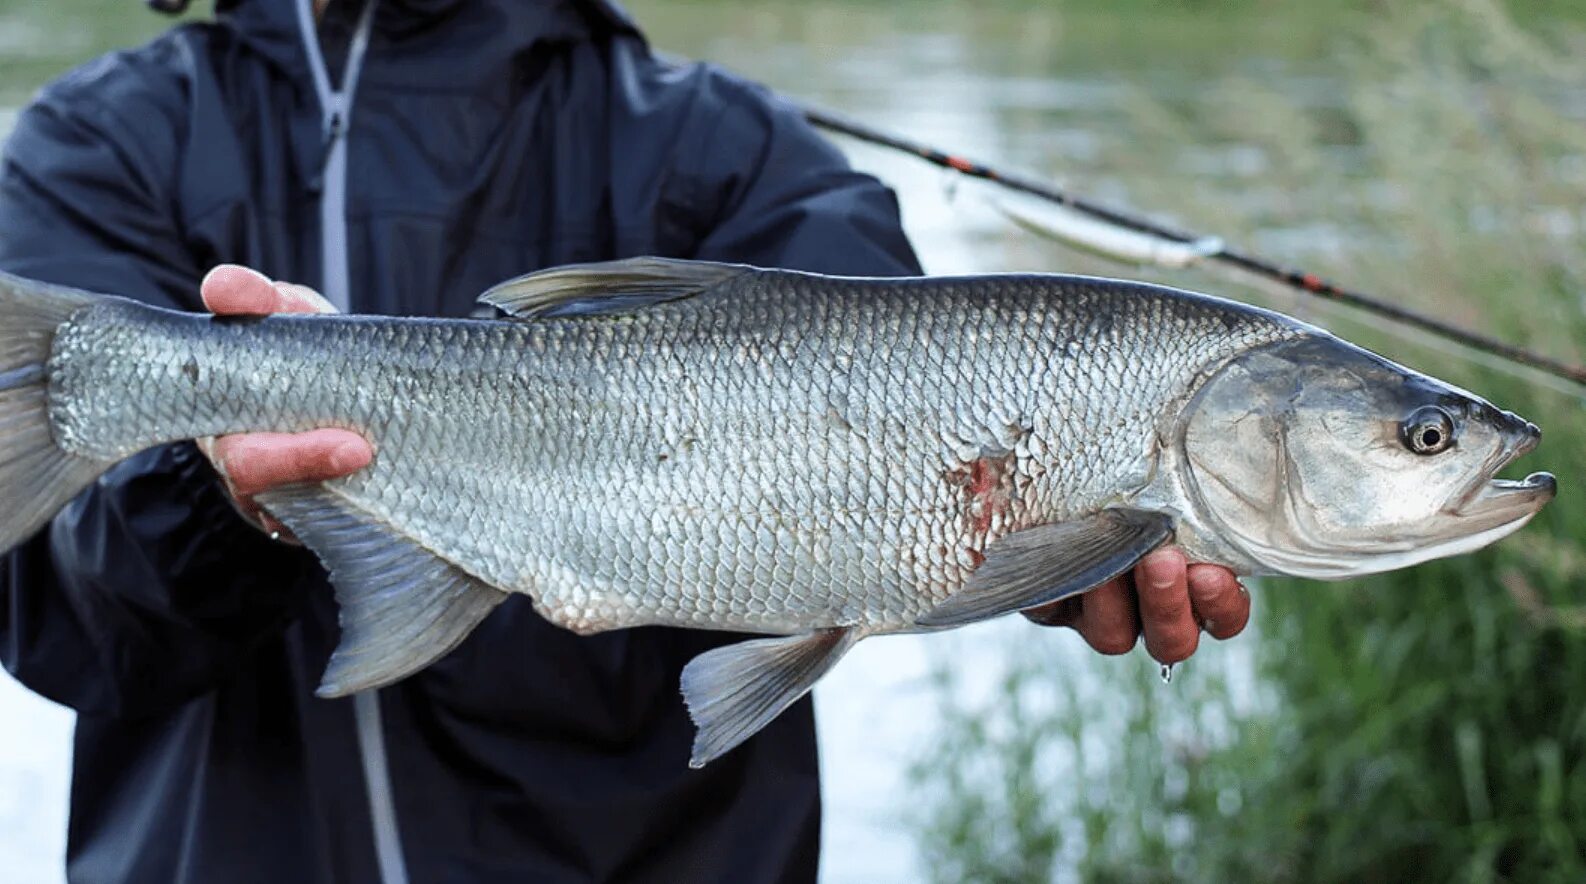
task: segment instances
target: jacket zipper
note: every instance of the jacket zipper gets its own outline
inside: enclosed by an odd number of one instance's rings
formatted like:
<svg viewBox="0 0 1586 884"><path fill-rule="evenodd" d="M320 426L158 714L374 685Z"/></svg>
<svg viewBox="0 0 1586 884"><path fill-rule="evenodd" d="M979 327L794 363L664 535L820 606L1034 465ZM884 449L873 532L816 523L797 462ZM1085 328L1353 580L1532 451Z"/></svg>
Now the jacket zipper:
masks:
<svg viewBox="0 0 1586 884"><path fill-rule="evenodd" d="M342 312L350 308L346 218L346 142L354 95L372 27L377 0L367 0L359 17L338 91L331 86L319 42L312 0L297 0L297 17L321 111L323 132L327 150L321 175L323 184L320 194L322 264L322 294ZM378 689L357 693L353 698L357 742L365 781L377 863L382 884L409 884L394 804Z"/></svg>
<svg viewBox="0 0 1586 884"><path fill-rule="evenodd" d="M318 37L312 0L297 0L297 16L322 114L322 130L326 151L320 176L323 182L320 199L323 276L321 293L341 311L350 309L345 209L346 191L346 139L355 92L369 40L377 0L369 0L364 4L349 51L339 90L333 88L329 79Z"/></svg>

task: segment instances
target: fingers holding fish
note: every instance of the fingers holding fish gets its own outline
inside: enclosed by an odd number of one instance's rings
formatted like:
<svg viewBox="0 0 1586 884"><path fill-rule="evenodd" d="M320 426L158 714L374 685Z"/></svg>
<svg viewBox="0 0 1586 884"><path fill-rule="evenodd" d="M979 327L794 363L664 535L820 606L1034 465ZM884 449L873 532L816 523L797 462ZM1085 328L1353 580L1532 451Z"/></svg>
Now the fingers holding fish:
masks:
<svg viewBox="0 0 1586 884"><path fill-rule="evenodd" d="M199 447L220 474L240 513L274 535L291 538L289 532L254 503L251 496L283 484L323 481L344 476L367 465L374 455L368 441L347 430L326 429L300 433L253 433L198 439ZM213 268L201 282L201 296L206 307L218 315L267 315L275 313L333 313L336 309L314 290L298 284L274 281L250 267L226 264Z"/></svg>
<svg viewBox="0 0 1586 884"><path fill-rule="evenodd" d="M1083 595L1083 610L1075 627L1091 647L1101 654L1118 655L1129 652L1136 645L1140 631L1140 617L1135 595L1126 578L1116 578Z"/></svg>
<svg viewBox="0 0 1586 884"><path fill-rule="evenodd" d="M1163 548L1148 554L1135 568L1135 581L1139 601L1140 617L1147 649L1153 658L1164 664L1182 662L1193 654L1198 645L1200 629L1191 600L1184 554L1176 548Z"/></svg>
<svg viewBox="0 0 1586 884"><path fill-rule="evenodd" d="M286 484L324 481L345 476L365 466L372 460L373 452L369 443L356 433L338 429L321 429L300 433L253 433L219 437L211 447L211 459L226 478L233 492L241 496L249 496Z"/></svg>
<svg viewBox="0 0 1586 884"><path fill-rule="evenodd" d="M1230 639L1244 630L1251 612L1251 600L1233 572L1226 568L1207 564L1192 564L1187 569L1188 590L1195 617L1205 632L1220 640Z"/></svg>
<svg viewBox="0 0 1586 884"><path fill-rule="evenodd" d="M282 311L284 298L269 279L257 271L238 265L220 265L208 271L200 286L200 292L205 306L212 312L219 315L264 315Z"/></svg>
<svg viewBox="0 0 1586 884"><path fill-rule="evenodd" d="M336 309L310 288L292 283L277 282L250 268L228 264L215 267L205 276L200 289L205 306L216 315L267 315L273 313L333 313Z"/></svg>
<svg viewBox="0 0 1586 884"><path fill-rule="evenodd" d="M253 499L254 495L283 485L324 481L345 476L367 465L373 458L372 446L361 436L345 429L321 429L300 433L255 433L228 435L200 442L200 450L211 460L239 512L247 519L273 535L295 541L287 529L264 512Z"/></svg>
<svg viewBox="0 0 1586 884"><path fill-rule="evenodd" d="M1105 583L1081 595L1073 596L1023 611L1023 615L1032 622L1044 626L1061 626L1073 628L1098 652L1109 655L1121 655L1131 650L1137 642L1140 630L1133 590L1127 578L1121 577Z"/></svg>
<svg viewBox="0 0 1586 884"><path fill-rule="evenodd" d="M1159 626L1156 649L1168 653L1176 646L1194 648L1196 643L1179 615L1185 595L1198 628L1218 639L1230 639L1244 630L1250 616L1250 598L1232 571L1218 565L1200 564L1185 565L1182 555L1164 550L1132 575L1116 578L1084 594L1026 610L1024 616L1037 625L1074 627L1097 652L1110 655L1125 654L1135 646L1142 630L1139 599L1134 586L1152 578L1169 584L1164 592L1147 587L1153 616L1159 623L1165 607L1169 615L1165 632Z"/></svg>

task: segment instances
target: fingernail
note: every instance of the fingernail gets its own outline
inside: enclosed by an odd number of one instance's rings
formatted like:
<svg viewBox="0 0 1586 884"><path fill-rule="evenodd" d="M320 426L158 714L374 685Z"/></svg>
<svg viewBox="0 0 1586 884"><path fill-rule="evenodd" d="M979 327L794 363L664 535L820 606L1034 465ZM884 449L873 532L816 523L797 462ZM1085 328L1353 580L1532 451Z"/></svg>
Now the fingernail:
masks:
<svg viewBox="0 0 1586 884"><path fill-rule="evenodd" d="M1202 621L1202 631L1209 633L1215 633L1216 629L1216 622L1211 619L1206 619Z"/></svg>
<svg viewBox="0 0 1586 884"><path fill-rule="evenodd" d="M205 275L201 285L207 283L209 279L219 272L237 272L252 276L268 284L272 283L270 279L259 271L247 266L235 264L221 264L211 268Z"/></svg>
<svg viewBox="0 0 1586 884"><path fill-rule="evenodd" d="M231 470L231 460L232 452L228 451L217 457L211 456L211 462L215 470L224 481L230 482Z"/></svg>
<svg viewBox="0 0 1586 884"><path fill-rule="evenodd" d="M366 450L364 446L358 443L348 442L334 449L330 454L329 461L331 468L336 471L345 473L354 471L365 465L366 457Z"/></svg>

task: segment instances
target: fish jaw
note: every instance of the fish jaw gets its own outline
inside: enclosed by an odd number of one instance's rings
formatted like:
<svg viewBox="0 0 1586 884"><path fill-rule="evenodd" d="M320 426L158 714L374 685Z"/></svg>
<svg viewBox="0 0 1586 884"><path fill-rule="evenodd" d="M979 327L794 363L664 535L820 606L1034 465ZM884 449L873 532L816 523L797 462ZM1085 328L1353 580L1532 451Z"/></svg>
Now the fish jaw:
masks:
<svg viewBox="0 0 1586 884"><path fill-rule="evenodd" d="M1304 489L1297 485L1288 487L1284 512L1291 533L1290 544L1270 546L1258 555L1279 573L1328 580L1341 580L1401 569L1433 560L1477 551L1520 530L1557 494L1557 481L1551 473L1535 472L1520 480L1501 479L1494 475L1536 447L1541 437L1539 428L1505 411L1498 417L1506 442L1496 451L1465 492L1452 497L1441 513L1441 522L1460 531L1439 540L1431 530L1424 534L1408 533L1396 541L1380 540L1375 551L1329 542L1321 538L1299 497Z"/></svg>
<svg viewBox="0 0 1586 884"><path fill-rule="evenodd" d="M1557 495L1557 481L1551 473L1535 472L1520 480L1499 479L1496 474L1536 448L1542 439L1539 427L1509 412L1501 412L1500 417L1505 429L1506 442L1493 456L1484 475L1478 476L1467 491L1451 507L1453 513L1461 517L1486 520L1495 519L1506 522L1533 515Z"/></svg>
<svg viewBox="0 0 1586 884"><path fill-rule="evenodd" d="M1536 472L1521 480L1491 479L1479 486L1476 493L1459 507L1459 515L1475 518L1496 514L1528 519L1553 499L1557 493L1557 480L1550 472Z"/></svg>

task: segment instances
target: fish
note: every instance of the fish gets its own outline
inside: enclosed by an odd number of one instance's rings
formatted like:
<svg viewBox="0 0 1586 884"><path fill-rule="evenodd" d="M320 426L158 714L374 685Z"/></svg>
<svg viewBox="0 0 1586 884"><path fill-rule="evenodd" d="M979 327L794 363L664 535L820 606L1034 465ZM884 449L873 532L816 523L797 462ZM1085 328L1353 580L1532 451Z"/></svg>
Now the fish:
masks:
<svg viewBox="0 0 1586 884"><path fill-rule="evenodd" d="M548 269L503 282L480 296L497 318L447 319L344 315L221 317L181 312L3 275L0 290L0 550L22 543L109 466L155 444L229 433L344 427L370 439L374 461L349 477L273 489L256 498L322 561L339 604L340 638L317 693L332 698L397 682L448 653L510 593L526 594L544 619L582 635L646 624L762 634L700 654L683 669L680 688L697 731L689 763L698 768L742 743L803 695L858 641L874 635L945 630L1072 597L1121 574L1162 544L1242 573L1342 579L1474 550L1520 529L1557 493L1553 475L1496 476L1541 439L1537 426L1480 398L1281 314L1212 296L1138 282L1048 274L866 279L650 257Z"/></svg>

